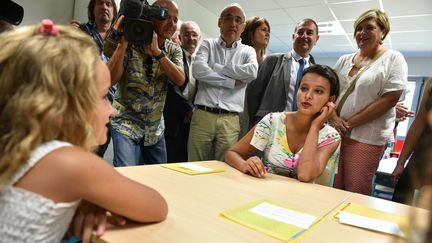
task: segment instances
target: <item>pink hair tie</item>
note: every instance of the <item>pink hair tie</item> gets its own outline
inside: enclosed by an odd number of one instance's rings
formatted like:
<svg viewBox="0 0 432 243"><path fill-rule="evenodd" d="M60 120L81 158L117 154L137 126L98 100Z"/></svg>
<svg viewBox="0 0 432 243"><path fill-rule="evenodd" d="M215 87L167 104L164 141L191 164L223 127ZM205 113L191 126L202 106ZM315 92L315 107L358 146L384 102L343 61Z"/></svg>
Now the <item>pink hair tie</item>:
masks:
<svg viewBox="0 0 432 243"><path fill-rule="evenodd" d="M44 19L41 21L41 25L39 29L39 33L46 35L57 36L59 35L59 30L54 24L52 20L48 19Z"/></svg>

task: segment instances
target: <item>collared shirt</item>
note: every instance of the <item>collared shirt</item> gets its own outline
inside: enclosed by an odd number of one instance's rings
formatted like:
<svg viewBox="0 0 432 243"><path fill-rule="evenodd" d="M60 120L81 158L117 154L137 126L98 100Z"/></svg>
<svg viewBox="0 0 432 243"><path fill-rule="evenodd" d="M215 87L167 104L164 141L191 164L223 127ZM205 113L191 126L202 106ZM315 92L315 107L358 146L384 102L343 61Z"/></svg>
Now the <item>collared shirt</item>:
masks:
<svg viewBox="0 0 432 243"><path fill-rule="evenodd" d="M95 42L98 46L99 47L101 60L105 63L109 62L109 57L104 54L103 52L104 44L104 40L97 29L95 24L91 22L87 22L86 24L82 24L78 27L92 37ZM108 93L108 98L112 104L113 98L117 89L117 85L113 85L109 88Z"/></svg>
<svg viewBox="0 0 432 243"><path fill-rule="evenodd" d="M114 98L113 107L117 109L117 114L112 118L111 123L113 129L126 136L138 143L143 142L144 146L150 146L156 144L162 137L164 130L163 110L166 98L168 78L165 72L162 68L159 62L145 52L141 46L131 45L127 49L131 52L127 55L127 65L118 84L118 90ZM168 58L178 66L183 67L183 55L180 46L170 41L166 40L162 49L164 49ZM105 42L105 53L112 53L116 46L116 42L112 36L111 32L109 32Z"/></svg>
<svg viewBox="0 0 432 243"><path fill-rule="evenodd" d="M192 74L192 68L193 70L192 63L194 62L195 58L195 53L190 53L186 50L184 50L188 67L188 75L189 79L188 83L182 93L182 96L190 102L193 102L194 96L195 98L196 88L196 81Z"/></svg>
<svg viewBox="0 0 432 243"><path fill-rule="evenodd" d="M84 31L91 36L99 48L101 57L104 63L107 63L109 59L106 55L103 54L104 42L104 40L97 29L95 23L89 22L80 25L79 28Z"/></svg>
<svg viewBox="0 0 432 243"><path fill-rule="evenodd" d="M198 83L198 88L195 99L195 104L215 108L223 109L234 112L243 112L245 91L247 84L256 79L258 67L255 50L252 47L242 44L240 40L236 41L231 48L226 47L226 44L221 37L214 39L209 39L203 40L195 58L192 72L194 77ZM236 80L241 80L242 84L235 85Z"/></svg>
<svg viewBox="0 0 432 243"><path fill-rule="evenodd" d="M310 66L309 60L311 56L305 57L303 57L298 54L292 49L291 52L291 57L292 59L291 66L290 83L289 81L290 86L289 90L294 92L289 92L288 95L287 100L287 104L285 110L286 111L292 111L292 107L293 99L295 94L294 93L296 82L297 75L299 68L299 60L303 58L304 60L305 58L306 62L304 68L305 69Z"/></svg>

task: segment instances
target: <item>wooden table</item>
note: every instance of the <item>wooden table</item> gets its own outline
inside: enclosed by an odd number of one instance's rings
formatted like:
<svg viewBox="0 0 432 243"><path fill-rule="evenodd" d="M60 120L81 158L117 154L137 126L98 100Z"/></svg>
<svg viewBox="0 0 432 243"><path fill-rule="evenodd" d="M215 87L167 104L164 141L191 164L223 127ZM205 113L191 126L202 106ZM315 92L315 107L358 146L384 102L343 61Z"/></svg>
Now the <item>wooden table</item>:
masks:
<svg viewBox="0 0 432 243"><path fill-rule="evenodd" d="M334 216L346 203L354 203L359 204L382 211L404 215L408 215L411 221L416 223L418 227L422 228L429 224L428 223L429 211L419 208L412 207L405 205L382 199L363 195L362 194L352 193L345 202L345 203L329 214L320 225L305 235L300 242L338 242L361 243L367 242L380 243L386 243L407 242L406 239L401 238L382 233L347 225L340 224Z"/></svg>
<svg viewBox="0 0 432 243"><path fill-rule="evenodd" d="M324 222L301 238L299 242L341 242L352 241L351 233L357 236L362 236L363 242L376 242L375 239L392 239L389 236L347 226L341 225L336 221L332 221L330 215L341 205L348 200L360 200L352 193L324 186L300 182L296 180L271 174L267 174L264 178L256 178L242 173L222 162L210 161L199 163L212 168L220 168L225 170L224 172L191 176L155 165L117 168L120 172L126 176L156 189L165 197L169 205L169 214L167 219L161 223L142 225L144 224L109 229L106 233L98 242L220 242L281 242L273 238L235 223L219 216L220 212L240 206L264 198L274 201L293 209L319 216L326 217ZM403 205L387 202L396 205L394 210L399 210Z"/></svg>

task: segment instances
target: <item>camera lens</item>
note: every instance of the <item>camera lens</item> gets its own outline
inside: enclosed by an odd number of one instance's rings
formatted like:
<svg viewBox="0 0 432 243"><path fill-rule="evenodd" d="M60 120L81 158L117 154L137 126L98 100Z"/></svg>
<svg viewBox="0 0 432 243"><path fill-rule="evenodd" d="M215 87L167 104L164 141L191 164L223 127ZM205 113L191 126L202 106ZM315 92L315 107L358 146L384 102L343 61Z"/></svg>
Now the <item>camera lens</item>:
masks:
<svg viewBox="0 0 432 243"><path fill-rule="evenodd" d="M153 30L153 26L152 22L140 19L127 19L125 21L123 30L126 40L133 44L143 44L147 45L151 43L152 42Z"/></svg>
<svg viewBox="0 0 432 243"><path fill-rule="evenodd" d="M141 23L137 22L132 22L129 28L130 28L133 35L139 37L137 36L142 36L145 32L145 25L144 27Z"/></svg>

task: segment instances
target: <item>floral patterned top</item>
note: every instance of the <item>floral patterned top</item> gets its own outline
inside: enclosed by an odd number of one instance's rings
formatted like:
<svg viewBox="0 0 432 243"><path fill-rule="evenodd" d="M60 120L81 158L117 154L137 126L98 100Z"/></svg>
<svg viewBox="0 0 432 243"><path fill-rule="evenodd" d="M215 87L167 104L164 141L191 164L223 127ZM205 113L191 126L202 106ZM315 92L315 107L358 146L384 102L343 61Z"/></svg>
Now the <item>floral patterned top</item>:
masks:
<svg viewBox="0 0 432 243"><path fill-rule="evenodd" d="M286 128L285 124L286 112L282 112L278 113L268 113L256 126L252 140L250 144L259 150L265 152L262 160L267 168L268 172L286 176L293 178L297 178L297 171L298 159L302 151L302 149L297 153L293 153L290 149L286 134ZM326 124L319 132L318 141L318 147L322 147L341 140L339 133L332 127ZM337 149L331 158L330 158L326 168L336 171L337 161L339 150Z"/></svg>

